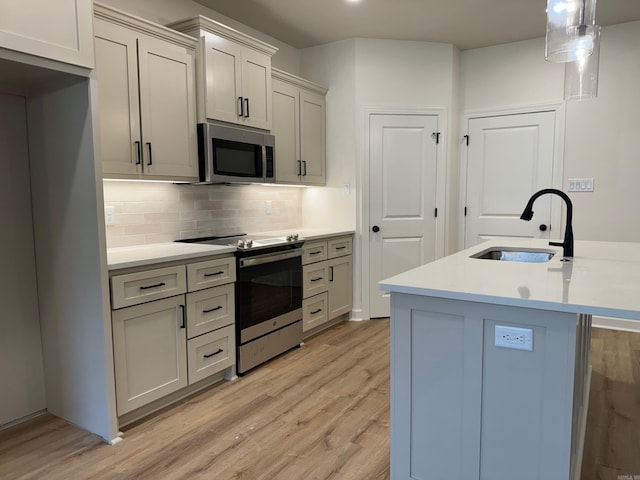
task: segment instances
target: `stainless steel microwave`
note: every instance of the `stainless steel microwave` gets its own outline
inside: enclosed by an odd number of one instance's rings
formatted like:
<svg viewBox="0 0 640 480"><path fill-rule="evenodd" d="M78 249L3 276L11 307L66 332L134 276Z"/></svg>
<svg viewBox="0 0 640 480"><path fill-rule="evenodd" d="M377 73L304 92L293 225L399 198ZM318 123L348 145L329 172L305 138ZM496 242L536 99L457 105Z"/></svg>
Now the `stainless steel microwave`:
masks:
<svg viewBox="0 0 640 480"><path fill-rule="evenodd" d="M275 137L270 134L215 124L201 123L197 127L198 137L199 174L200 183L275 183L274 151L275 143Z"/></svg>

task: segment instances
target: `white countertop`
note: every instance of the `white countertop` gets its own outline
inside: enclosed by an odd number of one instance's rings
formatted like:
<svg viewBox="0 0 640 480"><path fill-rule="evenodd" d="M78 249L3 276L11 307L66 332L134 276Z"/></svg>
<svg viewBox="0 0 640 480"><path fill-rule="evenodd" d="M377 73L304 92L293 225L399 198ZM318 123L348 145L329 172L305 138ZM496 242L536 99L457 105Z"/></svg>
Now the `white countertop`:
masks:
<svg viewBox="0 0 640 480"><path fill-rule="evenodd" d="M107 263L110 270L148 265L161 262L169 261L184 260L211 255L215 255L236 252L236 247L188 243L180 243L168 242L154 244L112 248L107 249Z"/></svg>
<svg viewBox="0 0 640 480"><path fill-rule="evenodd" d="M233 246L221 246L192 243L168 242L154 244L112 248L107 249L107 263L110 270L149 265L162 262L184 260L210 255L215 255L235 252L237 248ZM248 239L253 236L267 237L271 236L276 237L296 233L303 239L307 241L336 236L353 234L354 230L337 229L294 229L283 231L260 232L246 235Z"/></svg>
<svg viewBox="0 0 640 480"><path fill-rule="evenodd" d="M296 228L298 229L285 230L281 230L248 234L247 237L251 238L252 235L257 236L262 236L266 237L273 236L273 237L284 236L291 234L298 234L301 239L308 241L316 240L324 238L346 235L351 235L355 233L355 230L343 229L319 228Z"/></svg>
<svg viewBox="0 0 640 480"><path fill-rule="evenodd" d="M575 241L574 256L570 262L562 262L562 248L549 246L547 241L526 239L495 239L379 282L380 288L387 291L486 303L640 320L640 243ZM557 252L548 263L523 263L470 258L474 254L494 246L520 247L547 249Z"/></svg>

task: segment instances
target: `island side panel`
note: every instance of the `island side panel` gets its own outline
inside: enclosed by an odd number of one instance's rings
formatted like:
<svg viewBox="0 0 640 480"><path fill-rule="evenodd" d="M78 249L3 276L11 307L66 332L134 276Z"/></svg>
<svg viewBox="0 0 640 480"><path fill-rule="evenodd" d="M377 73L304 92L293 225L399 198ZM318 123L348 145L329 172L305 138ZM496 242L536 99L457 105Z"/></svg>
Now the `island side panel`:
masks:
<svg viewBox="0 0 640 480"><path fill-rule="evenodd" d="M391 320L391 479L466 479L478 478L480 451L480 409L481 387L482 323L467 319L461 314L444 313L440 307L433 309L423 297L391 294Z"/></svg>
<svg viewBox="0 0 640 480"><path fill-rule="evenodd" d="M576 315L505 306L392 293L392 311L391 478L403 479L513 479L516 472L519 479L565 479L569 476L575 349ZM494 346L495 324L533 329L533 352Z"/></svg>

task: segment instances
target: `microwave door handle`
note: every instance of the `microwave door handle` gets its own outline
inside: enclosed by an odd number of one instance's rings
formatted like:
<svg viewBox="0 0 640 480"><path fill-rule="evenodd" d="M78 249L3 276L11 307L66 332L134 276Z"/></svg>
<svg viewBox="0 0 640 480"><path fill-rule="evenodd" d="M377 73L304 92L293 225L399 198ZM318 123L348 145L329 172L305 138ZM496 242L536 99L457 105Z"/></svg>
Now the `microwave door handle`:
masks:
<svg viewBox="0 0 640 480"><path fill-rule="evenodd" d="M200 161L200 180L205 182L210 180L209 175L211 175L214 170L213 161L213 140L209 125L204 124L200 130L202 137L203 157Z"/></svg>

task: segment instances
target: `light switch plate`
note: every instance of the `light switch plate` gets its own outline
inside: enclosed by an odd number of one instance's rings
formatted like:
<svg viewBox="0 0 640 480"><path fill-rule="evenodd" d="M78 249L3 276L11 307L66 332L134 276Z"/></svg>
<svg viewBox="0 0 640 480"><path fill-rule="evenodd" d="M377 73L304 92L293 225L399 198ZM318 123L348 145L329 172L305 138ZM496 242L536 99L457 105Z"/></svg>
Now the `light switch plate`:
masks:
<svg viewBox="0 0 640 480"><path fill-rule="evenodd" d="M115 207L113 206L105 206L105 225L109 226L115 224Z"/></svg>
<svg viewBox="0 0 640 480"><path fill-rule="evenodd" d="M569 181L568 192L594 192L594 178L571 178L567 180Z"/></svg>

